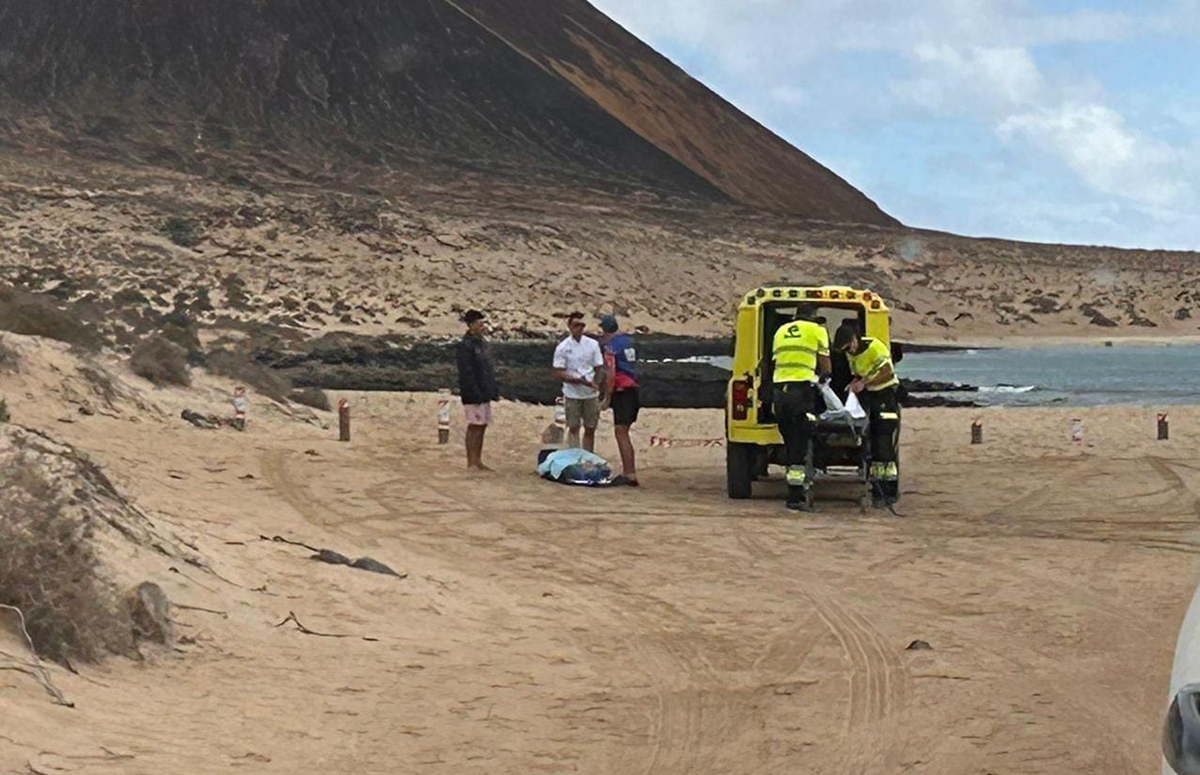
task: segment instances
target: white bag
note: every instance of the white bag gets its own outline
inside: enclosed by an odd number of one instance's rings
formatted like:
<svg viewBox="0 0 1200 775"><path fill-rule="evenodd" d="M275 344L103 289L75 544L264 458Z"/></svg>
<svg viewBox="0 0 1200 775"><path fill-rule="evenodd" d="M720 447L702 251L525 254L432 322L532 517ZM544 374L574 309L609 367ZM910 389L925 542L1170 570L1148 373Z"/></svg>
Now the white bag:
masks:
<svg viewBox="0 0 1200 775"><path fill-rule="evenodd" d="M828 381L822 381L819 385L824 401L827 413L836 415L844 411L845 407L837 395L832 389Z"/></svg>
<svg viewBox="0 0 1200 775"><path fill-rule="evenodd" d="M860 402L856 393L850 393L847 401L845 405L845 409L853 419L864 419L867 415Z"/></svg>

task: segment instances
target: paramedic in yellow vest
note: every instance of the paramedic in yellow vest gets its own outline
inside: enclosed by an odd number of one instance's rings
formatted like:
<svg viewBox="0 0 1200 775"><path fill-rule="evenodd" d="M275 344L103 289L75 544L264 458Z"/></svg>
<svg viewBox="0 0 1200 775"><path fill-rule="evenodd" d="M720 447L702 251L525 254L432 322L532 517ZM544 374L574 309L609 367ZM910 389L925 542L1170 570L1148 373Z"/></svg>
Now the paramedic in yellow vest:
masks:
<svg viewBox="0 0 1200 775"><path fill-rule="evenodd" d="M855 378L848 388L857 394L869 417L871 449L871 465L869 473L876 507L895 504L899 498L899 483L897 447L900 427L899 384L889 346L881 340L859 336L856 324L848 322L840 326L834 337L834 349L846 355Z"/></svg>
<svg viewBox="0 0 1200 775"><path fill-rule="evenodd" d="M831 372L828 331L821 324L811 321L816 309L806 304L799 307L794 320L781 326L773 337L773 404L775 417L784 441L787 468L788 508L799 511L808 511L807 496L810 483L808 470L810 441L815 418L814 414L818 380Z"/></svg>

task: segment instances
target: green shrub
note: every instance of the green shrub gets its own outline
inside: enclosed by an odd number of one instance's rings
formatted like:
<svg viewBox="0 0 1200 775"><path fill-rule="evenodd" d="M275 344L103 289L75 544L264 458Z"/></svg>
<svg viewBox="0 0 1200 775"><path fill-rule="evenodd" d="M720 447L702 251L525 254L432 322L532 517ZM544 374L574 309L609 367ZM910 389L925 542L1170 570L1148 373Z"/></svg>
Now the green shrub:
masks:
<svg viewBox="0 0 1200 775"><path fill-rule="evenodd" d="M186 359L186 351L176 344L156 335L145 340L134 349L131 358L130 365L133 372L159 386L173 385L180 386L188 386L191 382Z"/></svg>
<svg viewBox="0 0 1200 775"><path fill-rule="evenodd" d="M6 401L6 399L0 398L0 423L6 423L10 421L10 416Z"/></svg>

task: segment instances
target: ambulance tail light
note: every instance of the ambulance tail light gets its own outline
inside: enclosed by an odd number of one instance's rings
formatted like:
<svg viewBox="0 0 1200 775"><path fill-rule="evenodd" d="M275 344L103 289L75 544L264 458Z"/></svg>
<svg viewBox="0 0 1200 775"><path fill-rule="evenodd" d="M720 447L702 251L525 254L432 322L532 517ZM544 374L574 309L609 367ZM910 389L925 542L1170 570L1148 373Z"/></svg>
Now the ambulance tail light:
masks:
<svg viewBox="0 0 1200 775"><path fill-rule="evenodd" d="M751 385L749 381L743 380L739 380L732 383L731 394L731 405L732 419L744 421L748 419L750 399L750 391Z"/></svg>

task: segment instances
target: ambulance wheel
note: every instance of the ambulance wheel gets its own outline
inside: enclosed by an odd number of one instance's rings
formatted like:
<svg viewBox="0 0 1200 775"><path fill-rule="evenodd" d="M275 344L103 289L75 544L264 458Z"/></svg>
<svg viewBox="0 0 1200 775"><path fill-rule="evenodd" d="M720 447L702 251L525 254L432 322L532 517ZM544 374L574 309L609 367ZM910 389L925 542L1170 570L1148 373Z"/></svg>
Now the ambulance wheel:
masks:
<svg viewBox="0 0 1200 775"><path fill-rule="evenodd" d="M752 494L752 485L758 462L758 452L757 445L729 442L726 448L727 468L727 487L728 497L732 499L749 499Z"/></svg>

